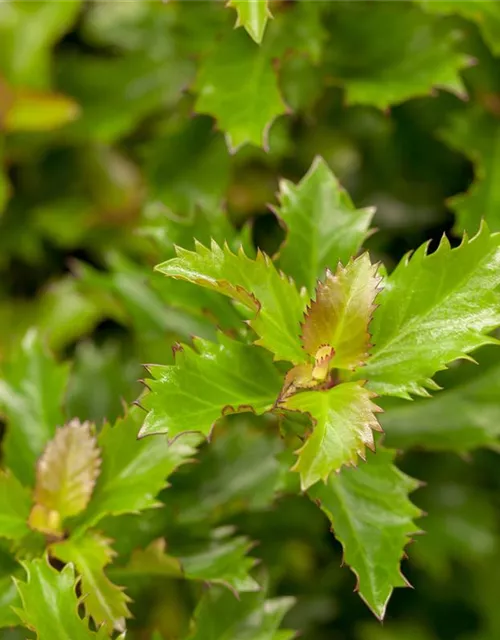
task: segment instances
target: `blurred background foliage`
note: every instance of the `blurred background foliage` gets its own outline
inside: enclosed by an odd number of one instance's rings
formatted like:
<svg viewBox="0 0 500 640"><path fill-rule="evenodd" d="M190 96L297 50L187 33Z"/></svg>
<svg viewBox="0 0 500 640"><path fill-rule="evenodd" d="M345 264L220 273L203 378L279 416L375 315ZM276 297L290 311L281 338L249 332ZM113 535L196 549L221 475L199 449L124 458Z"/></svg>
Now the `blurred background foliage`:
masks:
<svg viewBox="0 0 500 640"><path fill-rule="evenodd" d="M1 1L0 7L0 363L15 359L20 340L29 326L36 326L58 359L71 362L71 379L66 395L66 414L99 422L115 419L140 392L141 362L171 363L171 343L192 336L215 337L215 315L234 325L234 312L228 301L206 296L181 282L171 282L154 273L151 267L173 255L174 246L215 239L276 252L285 234L272 211L280 178L300 180L317 154L322 155L359 206L377 206L369 250L391 268L404 254L428 239L434 244L444 231L457 244L462 233L475 234L483 217L493 230L500 231L500 7L495 1L327 2L276 0L260 46L241 28L234 30L236 12L219 1L132 2L51 1ZM352 592L356 580L341 564L341 552L319 510L300 497L289 497L279 462L281 443L268 437L264 424L244 417L237 431L222 426L214 443L203 448L199 464L182 468L164 498L166 510L117 518L103 526L123 555L163 534L174 546L187 532L230 523L260 544L254 553L268 570L271 595L296 595L297 603L286 616L285 627L298 629L310 640L497 640L500 636L500 484L495 446L500 428L500 368L490 347L479 354L482 370L467 362L437 376L447 390L431 401L386 402L387 443L402 449L400 468L427 483L413 498L429 514L420 524L428 533L409 547L404 570L416 590L397 590L382 627ZM153 628L172 640L186 626L191 598L175 581L160 577L154 584L131 580L132 638L149 638ZM465 445L454 433L466 433L472 422L486 435ZM25 638L26 631L0 631L1 640ZM235 483L239 465L253 470Z"/></svg>

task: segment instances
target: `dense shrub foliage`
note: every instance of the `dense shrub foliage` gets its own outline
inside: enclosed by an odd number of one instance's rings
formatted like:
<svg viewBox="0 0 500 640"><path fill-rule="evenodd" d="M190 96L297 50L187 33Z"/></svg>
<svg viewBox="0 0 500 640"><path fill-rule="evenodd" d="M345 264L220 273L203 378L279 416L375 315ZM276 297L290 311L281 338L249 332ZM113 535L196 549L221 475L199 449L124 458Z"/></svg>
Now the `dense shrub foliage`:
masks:
<svg viewBox="0 0 500 640"><path fill-rule="evenodd" d="M315 640L497 640L500 635L498 436L500 432L500 369L497 352L500 311L500 6L492 1L325 2L281 0L130 2L6 0L0 4L0 414L2 420L0 483L0 639L283 640L299 637Z"/></svg>

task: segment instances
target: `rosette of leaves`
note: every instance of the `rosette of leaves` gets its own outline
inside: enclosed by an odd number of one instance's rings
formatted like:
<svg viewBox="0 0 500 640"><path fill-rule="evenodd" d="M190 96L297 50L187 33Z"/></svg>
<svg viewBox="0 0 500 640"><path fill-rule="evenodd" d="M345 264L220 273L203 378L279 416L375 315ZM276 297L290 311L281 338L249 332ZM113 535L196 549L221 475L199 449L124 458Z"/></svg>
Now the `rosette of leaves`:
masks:
<svg viewBox="0 0 500 640"><path fill-rule="evenodd" d="M491 234L484 223L474 238L464 237L461 245L453 250L445 236L432 254L426 244L404 258L389 276L361 250L374 210L357 210L324 161L318 158L299 185L281 182L277 211L288 234L275 259L259 252L254 259L213 242L210 247L197 243L193 252L177 247L177 256L156 268L167 277L183 280L229 297L256 337L253 342L241 342L220 332L217 342L195 339L193 345L176 345L174 365L149 367L148 391L140 401L148 412L139 435L166 434L171 442L188 432L199 432L209 438L218 419L226 413L252 411L258 414L271 412L285 418L285 440L294 442L286 421L298 413L310 419L308 428L293 427L302 442L292 470L300 474L301 487L323 509L344 549L345 559L357 576L360 595L378 617L382 618L393 587L407 584L399 569L404 547L417 528L413 521L422 514L407 497L419 484L393 466L394 453L379 446L375 454L366 455L366 449L375 450L374 432L380 432L376 396L425 396L438 387L432 378L436 372L481 346L498 341L489 334L500 324L500 234Z"/></svg>

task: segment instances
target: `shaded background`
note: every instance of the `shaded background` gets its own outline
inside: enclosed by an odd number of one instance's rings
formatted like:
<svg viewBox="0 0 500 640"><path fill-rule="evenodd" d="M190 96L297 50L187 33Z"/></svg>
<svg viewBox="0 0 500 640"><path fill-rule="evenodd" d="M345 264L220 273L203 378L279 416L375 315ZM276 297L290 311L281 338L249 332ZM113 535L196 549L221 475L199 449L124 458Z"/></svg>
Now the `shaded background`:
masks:
<svg viewBox="0 0 500 640"><path fill-rule="evenodd" d="M322 155L359 206L376 205L375 232L366 246L390 268L407 252L430 238L434 244L444 232L457 244L464 230L473 235L484 217L493 230L500 230L500 62L500 12L494 3L276 2L260 49L241 28L233 33L235 14L221 2L2 2L0 8L0 362L8 361L28 326L37 325L58 357L74 362L66 400L68 414L99 421L121 415L123 402L137 398L143 362L171 362L170 346L174 340L215 334L212 320L201 312L196 297L177 292L152 272L153 265L172 256L174 242L190 247L194 236L203 241L232 235L234 226L271 255L278 249L284 233L272 211L280 178L300 180L317 154ZM141 515L146 526L175 540L186 527L232 523L261 544L255 552L270 573L271 594L296 595L299 601L284 622L310 640L498 640L500 636L499 462L494 451L482 450L465 455L420 451L418 431L427 419L453 423L458 417L453 401L442 403L433 416L419 413L420 400L405 414L395 401L387 421L388 439L408 450L399 459L400 468L429 484L414 495L414 501L430 515L419 524L429 533L410 546L404 570L416 590L398 590L392 598L385 623L380 625L353 591L355 580L347 568L340 568L341 552L318 509L300 497L285 497L275 503L258 466L244 496L230 491L231 463L239 464L243 454L264 460L252 438L263 426L244 423L237 443L223 430L213 450L204 449L200 466L179 471L165 500L167 516ZM149 586L132 585L135 638L147 638L153 619L169 639L189 598L178 585L164 580ZM270 126L267 150L250 143L230 154L223 124L241 109L264 113L275 90L288 107ZM499 420L500 371L494 350L484 348L478 358L490 374L487 398L470 400L471 415L487 410L493 433ZM238 69L238 61L257 59L272 70L275 86L258 85L256 103L247 101L249 64ZM438 376L442 385L453 388L479 372L468 362ZM211 81L223 103L207 114L198 97ZM215 478L211 507L204 510L200 487L208 476ZM24 638L27 632L0 631L2 640ZM117 530L117 549L128 554L136 539L120 542ZM251 131L248 138L263 143L262 131ZM411 423L410 436L397 434Z"/></svg>

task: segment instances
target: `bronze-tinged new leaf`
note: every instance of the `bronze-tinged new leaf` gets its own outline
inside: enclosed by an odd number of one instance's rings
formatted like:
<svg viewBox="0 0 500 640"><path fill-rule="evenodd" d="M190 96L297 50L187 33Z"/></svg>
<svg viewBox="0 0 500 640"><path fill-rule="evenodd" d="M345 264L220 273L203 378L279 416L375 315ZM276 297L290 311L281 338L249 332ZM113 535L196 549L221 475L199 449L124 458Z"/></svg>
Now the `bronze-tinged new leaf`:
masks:
<svg viewBox="0 0 500 640"><path fill-rule="evenodd" d="M381 279L377 274L378 265L371 264L368 254L367 253L348 263L346 267L339 264L335 273L327 272L325 281L318 283L315 299L307 310L303 324L302 343L307 353L316 359L316 372L328 361L329 368L346 369L352 370L364 364L369 356L370 338L368 328L375 306L375 299L378 293ZM334 349L333 355L329 349Z"/></svg>
<svg viewBox="0 0 500 640"><path fill-rule="evenodd" d="M95 437L88 422L82 424L76 419L56 431L54 439L49 442L37 465L37 476L34 496L35 502L29 518L29 523L32 528L57 537L62 534L62 525L65 518L79 514L88 505L100 468L100 454Z"/></svg>
<svg viewBox="0 0 500 640"><path fill-rule="evenodd" d="M327 390L304 391L286 399L281 404L282 408L309 414L314 424L314 428L312 434L297 452L299 457L292 470L300 472L302 489L305 490L320 480L326 480L331 473L339 470L345 465L356 466L359 456L364 460L366 447L374 449L373 431L382 431L375 414L382 410L371 401L375 394L366 389L360 381L341 384Z"/></svg>

